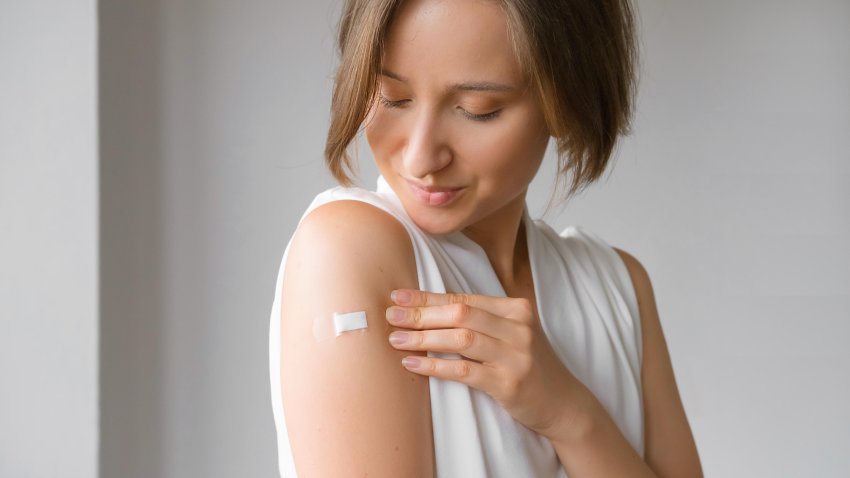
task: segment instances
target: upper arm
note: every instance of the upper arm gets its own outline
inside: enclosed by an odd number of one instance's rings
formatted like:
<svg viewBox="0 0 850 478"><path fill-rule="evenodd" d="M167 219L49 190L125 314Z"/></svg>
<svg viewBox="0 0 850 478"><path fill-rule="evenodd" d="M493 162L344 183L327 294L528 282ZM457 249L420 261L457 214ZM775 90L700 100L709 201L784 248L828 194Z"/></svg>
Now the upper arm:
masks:
<svg viewBox="0 0 850 478"><path fill-rule="evenodd" d="M666 342L660 322L651 281L645 269L637 259L624 251L614 248L625 263L634 286L638 304L643 342L643 357L641 371L645 424L645 461L660 477L703 477L697 450L680 396Z"/></svg>
<svg viewBox="0 0 850 478"><path fill-rule="evenodd" d="M302 220L293 238L286 264L281 301L281 384L287 430L299 477L369 476L374 477L433 476L433 444L428 377L409 372L399 363L404 356L425 353L396 350L388 342L389 333L396 329L385 320L385 309L391 305L390 292L396 288L419 288L411 241L403 225L385 211L361 201L339 200L317 207ZM313 319L331 320L333 312L366 311L368 328L343 334L326 342L317 342L312 335Z"/></svg>

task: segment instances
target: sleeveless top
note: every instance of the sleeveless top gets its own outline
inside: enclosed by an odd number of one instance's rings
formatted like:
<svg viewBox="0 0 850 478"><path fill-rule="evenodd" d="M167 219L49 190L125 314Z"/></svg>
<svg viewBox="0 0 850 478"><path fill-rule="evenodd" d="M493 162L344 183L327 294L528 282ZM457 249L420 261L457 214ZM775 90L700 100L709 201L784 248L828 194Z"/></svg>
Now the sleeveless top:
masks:
<svg viewBox="0 0 850 478"><path fill-rule="evenodd" d="M543 220L532 220L525 206L522 219L526 236L539 319L552 348L563 363L598 399L640 456L644 457L644 431L641 374L642 340L636 297L628 271L618 254L602 239L579 226L568 226L559 235ZM466 478L567 477L550 441L514 420L506 410L486 393L459 382L429 377L436 474L438 478ZM425 233L415 225L405 211L401 201L383 177L379 175L375 192L362 188L337 186L319 193L305 211L301 219L318 206L334 200L359 200L383 209L399 220L409 233L414 249L419 289L437 293L456 292L506 296L483 248L460 231L438 236ZM270 320L270 375L272 406L277 435L279 470L282 478L295 478L296 473L285 422L280 387L280 297L289 239L279 268ZM458 354L427 351L429 357L462 359Z"/></svg>

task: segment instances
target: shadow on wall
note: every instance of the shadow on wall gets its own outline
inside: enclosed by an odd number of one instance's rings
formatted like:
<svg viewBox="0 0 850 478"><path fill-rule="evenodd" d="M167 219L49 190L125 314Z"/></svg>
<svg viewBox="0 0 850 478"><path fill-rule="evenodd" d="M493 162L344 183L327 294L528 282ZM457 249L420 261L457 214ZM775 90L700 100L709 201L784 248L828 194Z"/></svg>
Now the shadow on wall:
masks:
<svg viewBox="0 0 850 478"><path fill-rule="evenodd" d="M164 399L166 354L162 347L165 335L163 317L166 284L159 280L164 276L163 250L164 201L161 112L160 85L163 77L161 59L157 54L162 39L159 34L162 18L159 2L106 2L99 2L100 217L100 312L100 476L134 478L163 476L167 441Z"/></svg>

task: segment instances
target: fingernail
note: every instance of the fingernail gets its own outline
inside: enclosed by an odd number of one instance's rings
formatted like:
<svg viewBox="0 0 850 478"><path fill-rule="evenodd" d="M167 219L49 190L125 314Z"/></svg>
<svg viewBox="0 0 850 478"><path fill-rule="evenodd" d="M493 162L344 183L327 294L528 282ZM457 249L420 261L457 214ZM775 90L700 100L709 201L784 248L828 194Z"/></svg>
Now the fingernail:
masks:
<svg viewBox="0 0 850 478"><path fill-rule="evenodd" d="M394 345L398 345L406 343L408 339L408 334L404 332L392 332L389 337L389 341Z"/></svg>
<svg viewBox="0 0 850 478"><path fill-rule="evenodd" d="M395 290L391 292L391 299L395 302L400 304L404 304L408 303L411 299L411 294L409 291L401 290Z"/></svg>
<svg viewBox="0 0 850 478"><path fill-rule="evenodd" d="M386 317L391 323L395 324L399 324L403 323L406 314L404 309L396 307L391 307L386 310Z"/></svg>
<svg viewBox="0 0 850 478"><path fill-rule="evenodd" d="M420 364L420 359L415 357L406 357L402 359L402 365L407 368L418 368Z"/></svg>

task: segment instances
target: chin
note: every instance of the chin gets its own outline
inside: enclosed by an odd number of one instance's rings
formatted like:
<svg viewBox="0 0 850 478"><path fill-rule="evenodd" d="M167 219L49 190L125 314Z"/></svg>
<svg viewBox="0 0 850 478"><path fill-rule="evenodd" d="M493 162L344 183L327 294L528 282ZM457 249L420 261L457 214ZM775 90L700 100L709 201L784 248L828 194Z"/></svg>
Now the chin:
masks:
<svg viewBox="0 0 850 478"><path fill-rule="evenodd" d="M450 234L462 229L462 226L456 218L457 214L453 214L450 212L431 212L427 211L421 212L417 211L412 213L410 209L407 209L408 215L417 227L424 232L431 235L441 235Z"/></svg>

